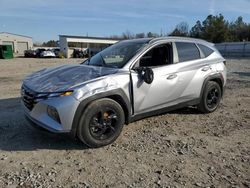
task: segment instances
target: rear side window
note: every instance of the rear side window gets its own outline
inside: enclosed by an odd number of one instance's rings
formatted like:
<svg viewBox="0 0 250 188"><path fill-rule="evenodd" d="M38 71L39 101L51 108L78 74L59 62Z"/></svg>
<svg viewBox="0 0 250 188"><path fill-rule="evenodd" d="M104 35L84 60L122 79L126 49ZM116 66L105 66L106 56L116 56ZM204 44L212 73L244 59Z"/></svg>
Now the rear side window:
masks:
<svg viewBox="0 0 250 188"><path fill-rule="evenodd" d="M200 59L200 54L199 50L195 44L193 43L180 42L176 42L176 47L178 52L179 62L189 61L191 60Z"/></svg>
<svg viewBox="0 0 250 188"><path fill-rule="evenodd" d="M206 57L207 57L214 52L212 49L208 47L201 44L197 44L198 46L201 50L205 56Z"/></svg>

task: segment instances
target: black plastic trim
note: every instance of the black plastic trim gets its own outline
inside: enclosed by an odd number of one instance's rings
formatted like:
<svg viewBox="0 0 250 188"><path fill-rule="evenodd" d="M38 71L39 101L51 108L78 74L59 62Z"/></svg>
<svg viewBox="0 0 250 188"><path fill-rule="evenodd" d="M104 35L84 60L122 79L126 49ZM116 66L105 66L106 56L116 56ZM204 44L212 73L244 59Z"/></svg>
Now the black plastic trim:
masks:
<svg viewBox="0 0 250 188"><path fill-rule="evenodd" d="M225 82L222 74L220 73L216 73L216 74L208 76L204 81L202 87L200 94L200 100L202 97L202 95L207 82L210 81L215 80L215 81L219 79L221 82L220 84L219 82L219 84L221 88L221 93L223 97L223 95L225 90L224 83Z"/></svg>
<svg viewBox="0 0 250 188"><path fill-rule="evenodd" d="M199 104L200 99L198 99L200 98L196 99L185 102L177 104L176 105L163 108L156 110L152 110L154 111L147 112L140 114L139 114L132 116L130 120L131 120L130 123L144 118L154 116L163 114L168 112L171 111L182 108L189 106L191 106Z"/></svg>

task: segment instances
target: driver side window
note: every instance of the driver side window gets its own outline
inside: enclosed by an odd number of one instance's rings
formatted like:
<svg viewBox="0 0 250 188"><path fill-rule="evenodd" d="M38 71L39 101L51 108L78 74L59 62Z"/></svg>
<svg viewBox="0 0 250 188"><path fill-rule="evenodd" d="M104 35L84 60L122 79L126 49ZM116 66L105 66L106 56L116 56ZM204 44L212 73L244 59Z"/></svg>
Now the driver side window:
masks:
<svg viewBox="0 0 250 188"><path fill-rule="evenodd" d="M160 45L155 47L150 50L140 58L139 65L139 67L152 67L168 65L173 63L172 46L169 42L168 44L166 44Z"/></svg>

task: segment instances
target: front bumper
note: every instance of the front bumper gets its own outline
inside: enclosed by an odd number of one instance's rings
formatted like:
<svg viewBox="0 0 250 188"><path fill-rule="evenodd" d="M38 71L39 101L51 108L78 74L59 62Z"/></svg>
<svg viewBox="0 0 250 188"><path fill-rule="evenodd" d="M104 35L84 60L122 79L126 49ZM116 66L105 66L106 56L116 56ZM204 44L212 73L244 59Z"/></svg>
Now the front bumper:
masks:
<svg viewBox="0 0 250 188"><path fill-rule="evenodd" d="M51 132L58 133L67 133L71 132L73 120L76 110L79 104L79 101L77 100L72 96L66 96L64 97L57 97L49 99L43 100L34 105L33 109L29 109L25 106L23 101L21 101L25 114L26 117L30 122ZM47 109L49 105L50 106L54 107L57 111L60 118L60 122L58 122L48 115Z"/></svg>
<svg viewBox="0 0 250 188"><path fill-rule="evenodd" d="M29 114L25 113L25 117L26 119L33 128L34 126L34 128L43 130L55 133L65 133L54 129L53 129L50 127L38 121L30 116Z"/></svg>

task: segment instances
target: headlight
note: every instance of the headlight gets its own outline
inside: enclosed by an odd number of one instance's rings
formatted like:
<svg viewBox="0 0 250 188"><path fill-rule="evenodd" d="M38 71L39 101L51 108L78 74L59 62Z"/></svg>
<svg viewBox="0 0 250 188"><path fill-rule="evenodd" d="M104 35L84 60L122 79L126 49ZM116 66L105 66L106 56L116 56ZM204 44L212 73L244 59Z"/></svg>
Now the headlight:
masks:
<svg viewBox="0 0 250 188"><path fill-rule="evenodd" d="M72 91L65 91L65 92L51 93L47 95L47 98L58 97L68 96L72 94L74 92Z"/></svg>
<svg viewBox="0 0 250 188"><path fill-rule="evenodd" d="M72 91L66 91L64 92L48 93L38 93L35 97L35 102L38 102L43 100L52 98L57 97L69 96L70 95L74 92Z"/></svg>

